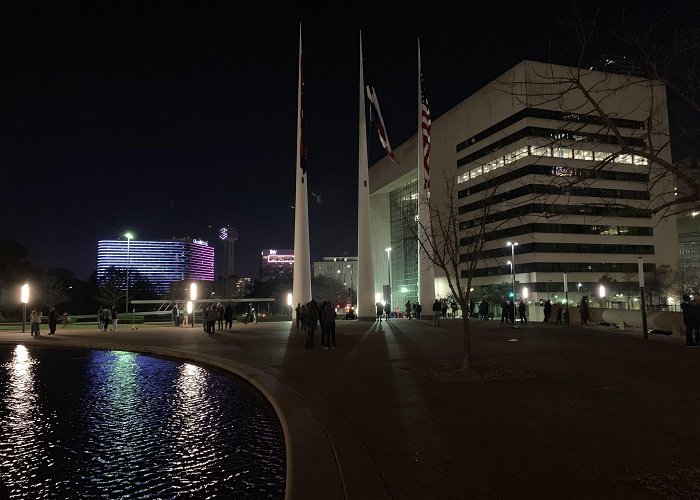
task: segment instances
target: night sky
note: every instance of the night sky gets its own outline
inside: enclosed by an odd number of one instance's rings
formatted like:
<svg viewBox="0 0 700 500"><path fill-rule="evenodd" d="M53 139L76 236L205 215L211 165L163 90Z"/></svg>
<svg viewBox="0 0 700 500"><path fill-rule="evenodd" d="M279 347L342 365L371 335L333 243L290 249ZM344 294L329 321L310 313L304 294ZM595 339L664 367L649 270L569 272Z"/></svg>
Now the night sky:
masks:
<svg viewBox="0 0 700 500"><path fill-rule="evenodd" d="M41 2L3 2L0 8L0 148L0 238L15 240L29 250L29 261L44 268L70 268L83 280L96 268L96 243L132 231L138 240L185 236L205 238L222 250L215 233L222 224L237 227L236 272L247 277L258 273L260 251L265 248L293 248L296 94L299 21L304 36L306 140L309 151L309 190L321 197L309 201L311 259L340 254L356 255L358 47L359 31L363 33L365 72L377 90L391 142L395 148L416 132L416 39L420 36L426 89L435 118L525 58L575 64L580 48L568 23L573 22L570 2L523 2L507 5L498 3L434 2L391 10L380 3L337 3L320 9L305 3L235 2L93 3ZM698 24L700 10L692 2L584 2L583 17L589 23L599 4L603 6L586 64L602 53L620 54L621 46L614 32L620 32L624 18L631 27L647 27L665 13L667 26ZM370 165L383 156L375 132L370 126Z"/></svg>

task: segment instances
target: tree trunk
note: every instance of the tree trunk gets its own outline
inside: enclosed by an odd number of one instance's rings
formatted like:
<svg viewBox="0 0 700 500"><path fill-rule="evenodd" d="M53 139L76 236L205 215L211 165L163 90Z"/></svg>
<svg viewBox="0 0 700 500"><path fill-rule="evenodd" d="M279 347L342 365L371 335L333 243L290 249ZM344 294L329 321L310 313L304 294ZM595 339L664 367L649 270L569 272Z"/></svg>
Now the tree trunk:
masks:
<svg viewBox="0 0 700 500"><path fill-rule="evenodd" d="M470 370L472 365L471 346L469 314L469 304L467 300L466 304L460 304L462 311L463 342L463 352L464 356L463 363L463 367L465 371Z"/></svg>

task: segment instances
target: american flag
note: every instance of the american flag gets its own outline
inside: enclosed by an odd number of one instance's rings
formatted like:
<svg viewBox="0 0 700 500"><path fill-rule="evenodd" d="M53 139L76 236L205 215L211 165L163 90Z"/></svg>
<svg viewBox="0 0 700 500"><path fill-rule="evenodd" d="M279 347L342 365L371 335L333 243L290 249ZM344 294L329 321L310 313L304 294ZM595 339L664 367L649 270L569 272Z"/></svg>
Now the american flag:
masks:
<svg viewBox="0 0 700 500"><path fill-rule="evenodd" d="M423 190L429 190L430 186L430 145L431 123L431 117L427 98L424 91L423 79L423 75L421 71L420 78L420 83L421 87L420 91L421 101L421 125L422 133L423 155L424 183Z"/></svg>
<svg viewBox="0 0 700 500"><path fill-rule="evenodd" d="M367 85L367 96L374 110L376 117L376 124L381 144L385 149L390 160L396 164L399 164L393 153L388 137L385 125L381 113L377 95L375 90L371 85Z"/></svg>
<svg viewBox="0 0 700 500"><path fill-rule="evenodd" d="M300 143L299 147L300 155L300 164L303 174L301 175L306 175L306 164L308 152L305 142L304 133L304 117L303 104L304 84L303 55L300 58L300 66L299 70L300 74L301 99L300 112Z"/></svg>

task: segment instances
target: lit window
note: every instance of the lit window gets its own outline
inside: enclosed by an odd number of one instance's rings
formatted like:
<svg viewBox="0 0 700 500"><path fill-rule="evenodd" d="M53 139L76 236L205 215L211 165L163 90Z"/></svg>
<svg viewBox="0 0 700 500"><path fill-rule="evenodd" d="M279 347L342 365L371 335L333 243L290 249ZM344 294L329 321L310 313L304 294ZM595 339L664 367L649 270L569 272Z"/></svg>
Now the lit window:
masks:
<svg viewBox="0 0 700 500"><path fill-rule="evenodd" d="M595 151L594 154L594 160L600 162L604 161L609 157L611 153L603 151Z"/></svg>
<svg viewBox="0 0 700 500"><path fill-rule="evenodd" d="M571 150L567 148L564 148L556 147L554 148L553 149L553 156L559 158L570 158L571 156Z"/></svg>
<svg viewBox="0 0 700 500"><path fill-rule="evenodd" d="M592 160L594 159L594 155L592 151L582 150L575 150L574 153L574 159L583 160Z"/></svg>
<svg viewBox="0 0 700 500"><path fill-rule="evenodd" d="M532 155L544 157L545 156L551 156L551 148L547 146L533 146L532 149Z"/></svg>
<svg viewBox="0 0 700 500"><path fill-rule="evenodd" d="M457 176L457 180L458 184L461 183L465 182L469 180L469 172L467 172Z"/></svg>
<svg viewBox="0 0 700 500"><path fill-rule="evenodd" d="M632 155L628 154L623 154L618 156L617 161L619 163L633 164L632 163Z"/></svg>
<svg viewBox="0 0 700 500"><path fill-rule="evenodd" d="M633 157L633 163L636 165L648 165L648 161L646 158L635 155Z"/></svg>
<svg viewBox="0 0 700 500"><path fill-rule="evenodd" d="M470 171L470 178L475 178L482 174L482 167L476 167Z"/></svg>

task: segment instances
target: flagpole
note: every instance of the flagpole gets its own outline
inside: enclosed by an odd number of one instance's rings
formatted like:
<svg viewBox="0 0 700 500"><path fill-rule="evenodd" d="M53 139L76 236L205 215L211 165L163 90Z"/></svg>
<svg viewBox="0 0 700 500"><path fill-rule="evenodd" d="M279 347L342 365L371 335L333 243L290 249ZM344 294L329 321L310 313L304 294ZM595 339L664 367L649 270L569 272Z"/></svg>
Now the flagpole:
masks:
<svg viewBox="0 0 700 500"><path fill-rule="evenodd" d="M361 31L360 33L359 60L359 123L358 180L358 269L357 312L359 320L375 320L376 316L373 269L371 250L371 230L370 223L368 165L366 128L364 80L362 42Z"/></svg>
<svg viewBox="0 0 700 500"><path fill-rule="evenodd" d="M430 194L429 184L430 180L429 173L426 169L426 162L430 161L425 156L423 122L423 101L421 60L420 47L420 42L418 38L418 98L417 102L418 118L418 129L417 144L418 156L417 160L418 178L418 240L425 242L429 236L430 226L430 213L428 205ZM435 300L435 288L434 269L427 251L419 242L418 247L418 298L422 311L426 311L425 318L432 319L432 305Z"/></svg>
<svg viewBox="0 0 700 500"><path fill-rule="evenodd" d="M303 109L302 104L303 78L302 35L300 23L299 36L298 90L297 97L297 143L295 177L295 219L292 306L296 307L297 303L306 304L311 300L311 279L308 210L307 176L301 165L302 156L305 155L303 140Z"/></svg>

